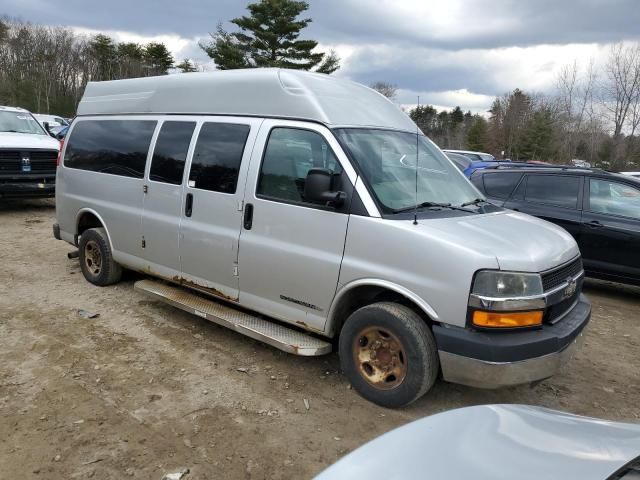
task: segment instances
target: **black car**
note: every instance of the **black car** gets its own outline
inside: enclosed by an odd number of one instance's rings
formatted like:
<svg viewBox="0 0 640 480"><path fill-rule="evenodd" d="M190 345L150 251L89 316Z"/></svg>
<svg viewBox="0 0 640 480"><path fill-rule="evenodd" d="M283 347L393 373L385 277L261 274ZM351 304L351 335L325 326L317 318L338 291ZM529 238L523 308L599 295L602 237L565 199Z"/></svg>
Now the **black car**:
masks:
<svg viewBox="0 0 640 480"><path fill-rule="evenodd" d="M640 285L640 179L595 169L561 167L517 168L496 167L477 170L470 179L486 196L489 201L500 206L532 215L552 222L566 229L576 240L582 253L586 275L591 277L631 284Z"/></svg>

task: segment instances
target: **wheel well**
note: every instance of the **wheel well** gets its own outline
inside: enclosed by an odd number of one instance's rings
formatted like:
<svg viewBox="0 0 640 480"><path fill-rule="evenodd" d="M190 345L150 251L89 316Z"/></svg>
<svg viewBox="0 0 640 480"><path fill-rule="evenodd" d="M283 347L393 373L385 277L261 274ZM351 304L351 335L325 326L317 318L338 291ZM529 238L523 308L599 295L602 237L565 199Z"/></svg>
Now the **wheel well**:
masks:
<svg viewBox="0 0 640 480"><path fill-rule="evenodd" d="M92 228L100 228L104 226L97 216L90 212L84 212L80 217L78 221L77 230L77 234L76 238L80 237L85 230Z"/></svg>
<svg viewBox="0 0 640 480"><path fill-rule="evenodd" d="M371 304L385 301L398 303L406 306L415 312L431 327L432 321L426 313L417 305L411 300L405 296L397 292L384 287L378 286L365 285L353 288L344 294L336 308L334 314L334 324L332 329L334 334L338 334L347 318L358 309Z"/></svg>

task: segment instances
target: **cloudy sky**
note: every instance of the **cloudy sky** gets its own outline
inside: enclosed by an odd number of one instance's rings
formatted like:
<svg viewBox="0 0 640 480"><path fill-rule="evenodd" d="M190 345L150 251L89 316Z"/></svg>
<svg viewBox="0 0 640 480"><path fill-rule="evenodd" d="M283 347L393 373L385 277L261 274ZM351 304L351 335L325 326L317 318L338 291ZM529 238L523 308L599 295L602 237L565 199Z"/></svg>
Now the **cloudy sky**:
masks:
<svg viewBox="0 0 640 480"><path fill-rule="evenodd" d="M342 67L336 74L367 84L384 80L399 86L397 102L414 105L419 94L421 102L447 109L457 105L475 112L486 112L493 97L517 88L544 93L554 90L556 74L563 65L576 61L584 66L591 60L602 62L611 43L640 40L640 0L310 0L309 16L314 20L303 36L319 41L322 49L335 49L343 59ZM61 3L48 0L0 0L0 14L42 24L71 26L89 35L100 30L121 40L145 42L153 39L164 41L177 59L190 58L212 69L212 63L198 47L198 41L206 38L219 22L231 29L228 20L244 14L247 1L240 0L65 0Z"/></svg>

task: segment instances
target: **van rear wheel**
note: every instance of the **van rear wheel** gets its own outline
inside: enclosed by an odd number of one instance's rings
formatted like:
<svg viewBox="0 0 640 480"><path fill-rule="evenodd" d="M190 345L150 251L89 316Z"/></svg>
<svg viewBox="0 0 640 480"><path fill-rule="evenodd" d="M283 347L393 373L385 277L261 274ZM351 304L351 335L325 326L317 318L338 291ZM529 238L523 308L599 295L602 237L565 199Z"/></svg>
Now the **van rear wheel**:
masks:
<svg viewBox="0 0 640 480"><path fill-rule="evenodd" d="M79 257L81 269L86 280L98 286L104 286L116 283L120 280L122 273L122 267L114 261L105 228L91 228L82 233L79 242Z"/></svg>
<svg viewBox="0 0 640 480"><path fill-rule="evenodd" d="M342 368L356 390L366 399L384 407L393 408L405 406L423 396L434 384L440 368L435 340L426 322L416 313L406 306L389 302L380 302L360 308L348 318L340 334L339 343L339 351Z"/></svg>

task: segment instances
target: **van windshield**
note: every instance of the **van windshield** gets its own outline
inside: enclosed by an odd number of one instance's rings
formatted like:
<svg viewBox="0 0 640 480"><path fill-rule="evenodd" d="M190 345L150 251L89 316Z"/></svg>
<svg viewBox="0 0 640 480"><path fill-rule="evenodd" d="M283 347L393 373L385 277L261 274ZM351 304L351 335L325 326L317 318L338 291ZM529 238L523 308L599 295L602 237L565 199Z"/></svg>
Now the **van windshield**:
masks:
<svg viewBox="0 0 640 480"><path fill-rule="evenodd" d="M4 111L0 111L0 133L5 132L34 134L47 135L39 124L30 114L26 112Z"/></svg>
<svg viewBox="0 0 640 480"><path fill-rule="evenodd" d="M483 197L466 179L445 155L423 136L409 133L376 129L345 128L335 130L336 135L358 165L361 173L385 212L390 213L409 208L417 204L448 204L454 206L459 206ZM416 200L416 148L417 144L419 152L417 167L417 203Z"/></svg>

